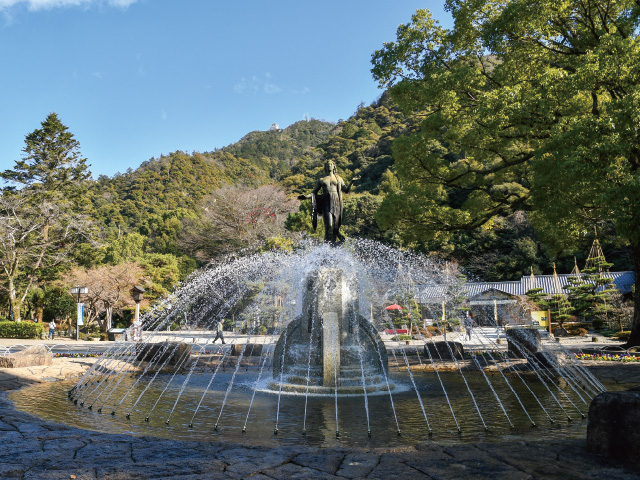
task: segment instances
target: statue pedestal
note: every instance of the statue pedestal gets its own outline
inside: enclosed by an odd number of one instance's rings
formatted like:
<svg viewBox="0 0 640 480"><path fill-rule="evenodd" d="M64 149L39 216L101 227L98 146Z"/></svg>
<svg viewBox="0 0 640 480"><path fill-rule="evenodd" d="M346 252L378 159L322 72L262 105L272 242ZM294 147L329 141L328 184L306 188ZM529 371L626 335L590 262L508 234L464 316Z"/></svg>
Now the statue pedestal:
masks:
<svg viewBox="0 0 640 480"><path fill-rule="evenodd" d="M340 372L340 330L339 317L336 312L324 312L322 316L323 354L323 386L328 387L339 386L336 376L337 372Z"/></svg>

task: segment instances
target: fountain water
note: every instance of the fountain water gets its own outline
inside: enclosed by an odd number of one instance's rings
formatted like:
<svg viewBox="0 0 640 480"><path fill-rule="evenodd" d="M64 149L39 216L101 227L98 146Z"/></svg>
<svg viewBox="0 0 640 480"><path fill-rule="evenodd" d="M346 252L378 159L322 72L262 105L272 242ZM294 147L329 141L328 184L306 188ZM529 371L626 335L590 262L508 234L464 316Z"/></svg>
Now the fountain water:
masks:
<svg viewBox="0 0 640 480"><path fill-rule="evenodd" d="M281 336L275 347L273 371L274 379L282 372L287 378L286 391L312 393L361 393L390 388L384 381L388 363L383 342L371 322L358 313L357 277L345 278L344 272L337 268L322 268L311 273L304 281L302 314L287 325L285 334ZM369 378L368 386L362 386L362 377Z"/></svg>
<svg viewBox="0 0 640 480"><path fill-rule="evenodd" d="M67 394L78 407L100 405L96 413L84 411L89 425L105 424L107 418L127 431L146 431L145 422L155 433L160 422L176 436L180 429L189 437L239 434L246 440L256 430L256 443L277 437L286 443L301 441L326 444L332 431L342 442L359 443L365 438L379 436L388 445L390 432L413 442L433 435L512 433L514 429L583 417L584 404L604 388L583 368L567 357L557 344L541 337L532 343L527 335L510 334L508 347L482 328L475 331L476 342L463 348L462 334L451 330L446 337L421 330L422 324L410 307L404 320L420 339L407 342L393 334L382 340L380 331L395 331L394 323L384 313L374 318L372 311L382 312L390 292L403 292L395 301L415 303L415 285L440 285L445 293L442 305L454 315L462 297L460 275L430 258L393 249L375 242L359 240L336 246L325 244L304 244L293 252L270 252L236 258L210 267L192 276L185 286L157 304L142 317L142 340L115 344ZM232 335L227 345L212 345L217 321L231 317L243 322L247 333ZM99 416L103 408L110 408L112 416ZM435 322L443 333L451 327Z"/></svg>

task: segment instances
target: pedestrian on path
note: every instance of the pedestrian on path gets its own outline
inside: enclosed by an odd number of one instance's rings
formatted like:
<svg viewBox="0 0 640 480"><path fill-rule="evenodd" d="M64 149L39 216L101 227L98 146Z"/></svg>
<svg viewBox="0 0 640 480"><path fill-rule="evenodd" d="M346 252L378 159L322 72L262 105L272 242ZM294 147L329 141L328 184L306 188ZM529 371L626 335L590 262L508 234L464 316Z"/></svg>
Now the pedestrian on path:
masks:
<svg viewBox="0 0 640 480"><path fill-rule="evenodd" d="M55 332L56 325L54 320L51 320L48 325L49 325L49 333L47 338L51 340L54 340Z"/></svg>
<svg viewBox="0 0 640 480"><path fill-rule="evenodd" d="M467 313L467 317L465 318L464 325L466 331L467 337L468 340L471 341L473 327L474 327L475 322L471 316L470 313Z"/></svg>
<svg viewBox="0 0 640 480"><path fill-rule="evenodd" d="M220 338L222 344L226 344L225 343L223 335L223 324L222 320L219 320L217 324L216 331L216 336L213 342L211 343L215 343L218 338Z"/></svg>

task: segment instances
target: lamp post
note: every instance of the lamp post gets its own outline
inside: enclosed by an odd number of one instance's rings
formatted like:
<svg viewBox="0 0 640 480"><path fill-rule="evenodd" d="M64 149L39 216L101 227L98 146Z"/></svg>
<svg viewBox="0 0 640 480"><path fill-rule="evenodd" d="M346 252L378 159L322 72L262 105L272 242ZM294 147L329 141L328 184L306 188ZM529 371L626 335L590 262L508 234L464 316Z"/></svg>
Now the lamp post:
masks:
<svg viewBox="0 0 640 480"><path fill-rule="evenodd" d="M81 296L83 294L88 294L88 288L86 287L78 286L71 288L70 293L73 295L77 295L77 309L76 332L76 341L80 340L79 339L79 326L84 324L83 323L84 304L80 302Z"/></svg>
<svg viewBox="0 0 640 480"><path fill-rule="evenodd" d="M135 312L134 323L139 323L139 305L143 298L143 294L146 290L140 286L136 285L131 290L132 297L135 303Z"/></svg>
<svg viewBox="0 0 640 480"><path fill-rule="evenodd" d="M131 290L132 297L135 303L135 311L133 324L132 335L134 341L140 340L141 334L141 327L139 323L140 307L140 302L144 299L143 294L146 290L140 286L136 285Z"/></svg>

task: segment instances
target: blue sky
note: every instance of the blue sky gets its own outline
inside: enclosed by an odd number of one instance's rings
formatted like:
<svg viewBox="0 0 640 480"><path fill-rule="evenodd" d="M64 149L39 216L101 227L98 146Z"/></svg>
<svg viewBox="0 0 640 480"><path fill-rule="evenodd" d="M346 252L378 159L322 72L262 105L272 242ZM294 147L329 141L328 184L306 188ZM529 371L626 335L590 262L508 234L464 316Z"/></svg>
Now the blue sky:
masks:
<svg viewBox="0 0 640 480"><path fill-rule="evenodd" d="M55 111L80 143L83 156L87 157L94 178L136 168L145 160L175 151L209 151L235 142L252 130L267 130L274 121L283 128L307 116L332 121L349 118L361 102L369 104L382 94L370 75L370 56L386 41L393 41L398 24L407 23L417 8L429 8L446 27L450 21L440 1L386 0L286 0L0 0L0 56L3 66L0 78L0 170L11 168L21 156L25 135L38 128L49 112Z"/></svg>

